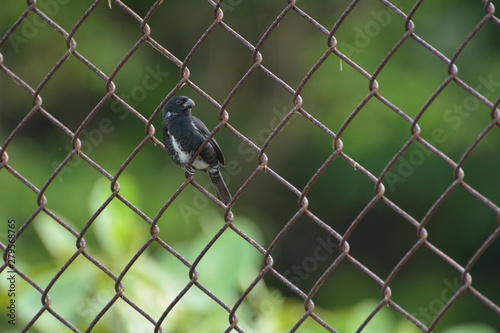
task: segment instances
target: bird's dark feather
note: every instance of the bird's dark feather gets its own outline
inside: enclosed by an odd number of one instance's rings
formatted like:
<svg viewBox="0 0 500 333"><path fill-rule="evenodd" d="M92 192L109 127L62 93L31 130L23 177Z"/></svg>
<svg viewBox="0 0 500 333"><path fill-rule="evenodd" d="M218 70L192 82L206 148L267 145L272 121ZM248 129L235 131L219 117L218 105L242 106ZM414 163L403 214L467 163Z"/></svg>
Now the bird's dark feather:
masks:
<svg viewBox="0 0 500 333"><path fill-rule="evenodd" d="M200 134L201 134L205 137L205 141L210 135L210 132L206 126L201 120L194 116L191 116L193 123ZM222 152L220 147L215 139L212 137L209 142L209 143L214 149L217 155L217 157L219 161L222 166L225 166L225 160Z"/></svg>

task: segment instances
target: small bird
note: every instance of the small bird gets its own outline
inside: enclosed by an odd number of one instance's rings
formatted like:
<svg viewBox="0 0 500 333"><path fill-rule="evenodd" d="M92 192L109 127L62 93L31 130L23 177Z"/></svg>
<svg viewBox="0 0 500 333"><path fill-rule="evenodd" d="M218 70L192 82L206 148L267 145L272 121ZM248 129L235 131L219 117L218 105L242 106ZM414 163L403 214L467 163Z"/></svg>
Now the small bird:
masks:
<svg viewBox="0 0 500 333"><path fill-rule="evenodd" d="M205 124L199 119L191 114L192 109L195 105L194 101L187 97L183 96L176 96L169 100L166 104L163 110L163 129L164 143L170 156L177 165L181 167L189 174L194 174L194 169L200 170L208 174L219 199L225 204L229 203L231 196L221 175L219 164L225 166L225 160L222 152L216 140L212 137L204 148L193 162L191 167L186 166L206 139L210 136L210 132Z"/></svg>

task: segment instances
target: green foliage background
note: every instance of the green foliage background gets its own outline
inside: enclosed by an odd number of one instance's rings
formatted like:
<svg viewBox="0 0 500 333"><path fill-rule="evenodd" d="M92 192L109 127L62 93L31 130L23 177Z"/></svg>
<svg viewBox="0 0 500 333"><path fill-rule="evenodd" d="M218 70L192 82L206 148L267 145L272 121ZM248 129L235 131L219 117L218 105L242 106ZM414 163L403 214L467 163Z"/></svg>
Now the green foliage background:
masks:
<svg viewBox="0 0 500 333"><path fill-rule="evenodd" d="M498 215L459 186L433 215L426 228L429 241L463 267L498 226ZM432 103L419 122L421 136L456 162L491 120L491 111L452 81ZM378 77L379 94L413 118L448 75L447 64L411 38L389 60ZM342 134L343 151L377 177L411 136L411 125L376 99L371 99ZM416 142L395 165L385 183L385 196L419 221L454 180L454 169ZM371 75L404 33L404 20L376 1L361 1L337 31L338 49ZM392 299L427 325L451 295L461 274L423 246L391 283ZM364 218L349 239L351 254L384 280L418 239L415 228L380 201ZM302 90L303 108L335 133L360 102L369 94L369 80L332 54ZM342 235L375 194L374 184L350 164L337 157L307 195L310 210ZM354 332L381 300L380 287L349 263L342 262L313 298L317 314L340 332ZM327 37L292 10L261 47L264 65L294 89L327 49ZM298 189L302 190L315 172L333 152L331 138L305 118L296 114L266 149L270 167ZM154 241L125 274L126 295L154 318L158 318L189 281L189 269ZM115 197L85 233L86 251L118 276L150 236L149 225ZM76 155L46 189L47 208L78 232L111 195L109 180ZM219 238L197 267L200 282L231 307L262 268L262 255L230 229ZM50 289L51 307L82 331L115 295L114 282L80 254ZM195 189L189 186L159 219L160 237L191 263L223 224L223 211ZM108 76L142 35L139 24L115 5L111 9L103 1L75 33L76 50ZM35 89L67 50L65 38L31 12L0 49L3 64ZM227 106L230 124L260 147L278 122L293 108L292 96L259 70L248 79ZM234 224L266 248L298 209L296 196L267 174L261 173L234 205ZM218 26L189 61L190 80L221 104L253 63L251 51ZM8 146L9 165L40 190L72 149L70 137L39 113L33 117ZM184 180L183 174L160 148L149 142L119 176L120 194L152 219ZM115 76L116 93L148 119L180 79L179 68L145 42ZM71 55L41 91L44 109L74 132L106 93L105 82ZM145 136L145 125L112 99L94 117L81 135L84 152L113 176ZM76 251L76 238L43 212L37 215L16 243L16 266L43 288ZM413 17L416 34L451 59L465 38L485 15L481 1L424 1ZM274 267L307 292L339 254L338 249L307 267L329 235L305 216L300 218L273 251ZM270 275L257 285L237 312L244 332L287 332L304 313L303 301ZM153 37L182 61L213 20L212 7L203 1L165 1L149 22ZM500 96L500 27L488 21L456 60L460 79L494 102ZM191 288L163 323L166 332L222 332L228 327L227 312L196 288ZM478 145L464 164L465 181L496 205L500 205L500 130L495 126ZM227 1L224 5L224 21L254 46L284 7L286 1ZM435 329L441 332L498 332L498 315L467 293L445 315ZM18 228L38 209L37 195L5 169L0 169L0 210L2 223L15 218ZM229 162L225 177L234 194L259 164L256 153L224 128L216 136ZM0 142L4 142L33 106L32 96L0 72ZM151 332L151 324L119 298L92 332ZM499 241L490 246L472 269L473 286L498 305L500 301L498 283ZM39 0L37 7L69 32L91 3L87 1ZM296 5L330 30L350 2L342 1L298 1ZM17 277L18 327L22 327L41 309L41 294ZM387 306L367 325L365 332L419 332L417 328ZM195 112L211 129L218 124L218 110L187 86L177 92L192 97L197 105ZM25 1L0 3L0 35L4 35L26 8ZM29 332L68 332L67 328L45 312ZM139 16L144 17L154 1L125 1ZM324 332L323 328L309 318L298 332ZM407 14L416 1L392 1ZM196 180L212 191L204 174L196 174ZM2 332L17 332L1 317ZM156 137L161 140L161 119L155 118ZM7 289L6 271L0 274L1 291ZM6 244L6 226L0 230L2 244ZM0 293L1 305L9 301L5 292Z"/></svg>

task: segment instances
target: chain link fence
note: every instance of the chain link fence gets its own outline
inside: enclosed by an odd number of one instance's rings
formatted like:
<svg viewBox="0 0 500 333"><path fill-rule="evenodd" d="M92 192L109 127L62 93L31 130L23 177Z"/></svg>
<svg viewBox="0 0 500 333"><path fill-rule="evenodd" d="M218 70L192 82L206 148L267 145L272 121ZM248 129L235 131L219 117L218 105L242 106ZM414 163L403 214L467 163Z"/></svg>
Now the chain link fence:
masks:
<svg viewBox="0 0 500 333"><path fill-rule="evenodd" d="M186 331L227 332L429 332L455 326L479 332L494 332L500 313L498 286L499 184L500 71L498 61L500 26L493 1L472 1L465 12L455 1L431 5L428 1L331 2L193 1L180 2L82 1L51 0L2 5L0 60L2 91L1 157L2 209L1 323L3 332L182 332ZM235 198L226 206L216 200L203 174L182 179L182 172L172 166L158 137L161 111L167 100L182 93L198 102L194 112L211 111L213 131L229 159L224 175ZM451 19L459 12L467 18L460 27Z"/></svg>

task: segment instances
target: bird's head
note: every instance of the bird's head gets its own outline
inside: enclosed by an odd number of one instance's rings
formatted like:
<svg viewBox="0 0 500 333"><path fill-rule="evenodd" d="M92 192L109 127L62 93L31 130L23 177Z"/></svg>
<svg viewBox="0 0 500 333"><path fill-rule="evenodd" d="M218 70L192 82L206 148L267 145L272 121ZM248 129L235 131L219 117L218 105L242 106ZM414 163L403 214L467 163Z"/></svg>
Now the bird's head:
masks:
<svg viewBox="0 0 500 333"><path fill-rule="evenodd" d="M180 115L184 113L189 113L195 105L194 101L187 97L183 96L176 96L169 100L166 104L163 110L163 118L167 117L176 116Z"/></svg>

